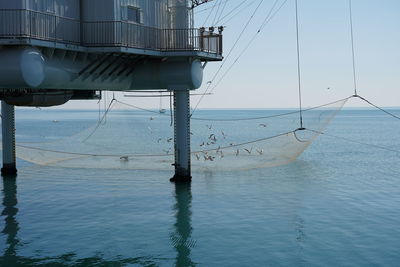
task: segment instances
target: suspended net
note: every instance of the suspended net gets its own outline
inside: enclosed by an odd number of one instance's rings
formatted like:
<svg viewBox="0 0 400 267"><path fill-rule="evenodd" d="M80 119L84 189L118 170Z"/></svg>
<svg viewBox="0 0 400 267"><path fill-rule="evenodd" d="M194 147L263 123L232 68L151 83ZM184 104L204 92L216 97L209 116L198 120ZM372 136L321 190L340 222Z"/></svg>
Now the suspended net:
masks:
<svg viewBox="0 0 400 267"><path fill-rule="evenodd" d="M29 125L17 125L17 157L34 164L76 168L107 168L128 169L171 170L174 162L174 145L172 119L169 113L160 113L156 110L143 110L122 101L116 100L109 105L107 112L96 119L81 119L95 113L74 111L69 119L60 115L59 121L43 120L43 110L33 109L29 111ZM316 131L312 132L299 129L299 111L265 110L200 110L191 119L191 156L192 170L210 170L214 171L237 170L275 166L292 162L305 150L334 117L349 98L302 111L304 126Z"/></svg>

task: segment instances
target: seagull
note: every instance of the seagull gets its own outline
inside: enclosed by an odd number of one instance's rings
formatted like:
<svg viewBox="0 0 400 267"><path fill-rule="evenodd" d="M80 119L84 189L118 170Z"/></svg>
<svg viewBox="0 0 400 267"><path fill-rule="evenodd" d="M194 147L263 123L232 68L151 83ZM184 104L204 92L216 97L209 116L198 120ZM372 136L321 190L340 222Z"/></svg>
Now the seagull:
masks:
<svg viewBox="0 0 400 267"><path fill-rule="evenodd" d="M209 129L212 129L212 125L207 125L205 126Z"/></svg>
<svg viewBox="0 0 400 267"><path fill-rule="evenodd" d="M251 153L253 148L252 148L249 150L245 148L243 149L248 152L250 155Z"/></svg>
<svg viewBox="0 0 400 267"><path fill-rule="evenodd" d="M201 147L204 146L205 143L203 141L200 145Z"/></svg>
<svg viewBox="0 0 400 267"><path fill-rule="evenodd" d="M260 150L256 149L256 150L259 154L260 155L264 154L263 153L263 149Z"/></svg>
<svg viewBox="0 0 400 267"><path fill-rule="evenodd" d="M209 139L215 142L216 142L216 138L214 134L211 134L209 137Z"/></svg>
<svg viewBox="0 0 400 267"><path fill-rule="evenodd" d="M235 155L238 156L239 154L239 149L237 149Z"/></svg>
<svg viewBox="0 0 400 267"><path fill-rule="evenodd" d="M152 117L150 117L150 120L154 120L154 118Z"/></svg>
<svg viewBox="0 0 400 267"><path fill-rule="evenodd" d="M168 138L167 141L168 143L172 141L174 139L172 138Z"/></svg>
<svg viewBox="0 0 400 267"><path fill-rule="evenodd" d="M129 157L127 156L121 156L120 159L122 161L128 161L129 159Z"/></svg>
<svg viewBox="0 0 400 267"><path fill-rule="evenodd" d="M258 125L261 127L267 127L267 124L261 123Z"/></svg>
<svg viewBox="0 0 400 267"><path fill-rule="evenodd" d="M208 156L204 158L206 158L206 160L214 161L215 157L209 156Z"/></svg>
<svg viewBox="0 0 400 267"><path fill-rule="evenodd" d="M226 139L226 134L222 131L221 131L223 138Z"/></svg>

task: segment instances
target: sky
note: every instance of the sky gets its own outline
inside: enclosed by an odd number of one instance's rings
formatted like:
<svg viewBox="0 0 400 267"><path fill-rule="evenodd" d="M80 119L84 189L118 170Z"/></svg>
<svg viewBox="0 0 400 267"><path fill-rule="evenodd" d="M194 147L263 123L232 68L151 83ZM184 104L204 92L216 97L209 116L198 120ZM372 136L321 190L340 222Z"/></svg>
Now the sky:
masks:
<svg viewBox="0 0 400 267"><path fill-rule="evenodd" d="M225 62L211 62L205 67L202 87L193 93L204 93L208 86L207 82L211 80L212 95L204 96L197 108L295 108L299 106L298 92L295 0L277 0L276 7L283 6L263 29L260 33L256 34L276 0L215 0L194 9L195 26L225 26L223 34ZM354 94L349 12L349 0L298 0L299 34L302 102L304 107L316 106L347 97ZM357 88L358 94L383 107L400 107L400 0L352 0L354 42ZM159 98L124 98L124 101L146 108L158 108ZM97 102L71 101L62 107L97 108ZM353 99L346 106L351 107L364 107L368 105L359 100ZM191 107L197 106L200 96L191 96ZM257 37L239 58L240 53L255 34ZM229 12L241 3L243 4L234 12ZM243 29L245 33L238 39L239 34ZM219 75L213 80L214 75L220 69ZM123 98L123 94L117 94L118 98ZM165 105L169 102L165 97ZM248 26L244 28L249 20Z"/></svg>

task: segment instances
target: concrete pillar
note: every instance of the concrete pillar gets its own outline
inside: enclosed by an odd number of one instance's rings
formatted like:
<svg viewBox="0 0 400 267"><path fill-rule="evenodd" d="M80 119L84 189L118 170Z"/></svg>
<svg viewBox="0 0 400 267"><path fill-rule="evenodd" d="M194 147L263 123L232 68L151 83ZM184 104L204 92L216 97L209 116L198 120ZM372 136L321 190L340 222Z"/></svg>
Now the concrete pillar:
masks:
<svg viewBox="0 0 400 267"><path fill-rule="evenodd" d="M175 173L174 177L169 180L172 182L191 182L190 159L190 97L189 90L175 90L174 93L174 127L175 161Z"/></svg>
<svg viewBox="0 0 400 267"><path fill-rule="evenodd" d="M8 104L4 101L1 101L2 125L2 146L3 162L3 166L1 169L1 174L4 176L11 176L17 174L16 163L15 138L15 113L14 106Z"/></svg>

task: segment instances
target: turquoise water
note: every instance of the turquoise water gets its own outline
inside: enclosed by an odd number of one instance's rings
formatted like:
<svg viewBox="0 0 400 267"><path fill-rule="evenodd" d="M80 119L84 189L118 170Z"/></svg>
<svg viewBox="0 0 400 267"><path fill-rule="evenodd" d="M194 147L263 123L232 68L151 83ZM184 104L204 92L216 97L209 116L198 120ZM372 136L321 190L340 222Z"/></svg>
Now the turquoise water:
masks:
<svg viewBox="0 0 400 267"><path fill-rule="evenodd" d="M400 259L400 154L321 135L294 163L278 167L228 172L201 171L193 173L192 185L175 185L168 181L174 171L144 171L109 169L79 169L38 166L22 161L18 162L19 170L17 179L3 179L2 202L0 222L0 266L398 266ZM400 150L400 122L376 110L346 110L341 112L326 130L328 134ZM56 117L60 122L58 127L65 127L65 135L73 134L92 113L55 111L35 120L45 131ZM17 111L17 132L20 138L38 140L41 136L30 132L34 122L28 112ZM250 116L263 111L242 111ZM228 116L232 111L219 111Z"/></svg>

